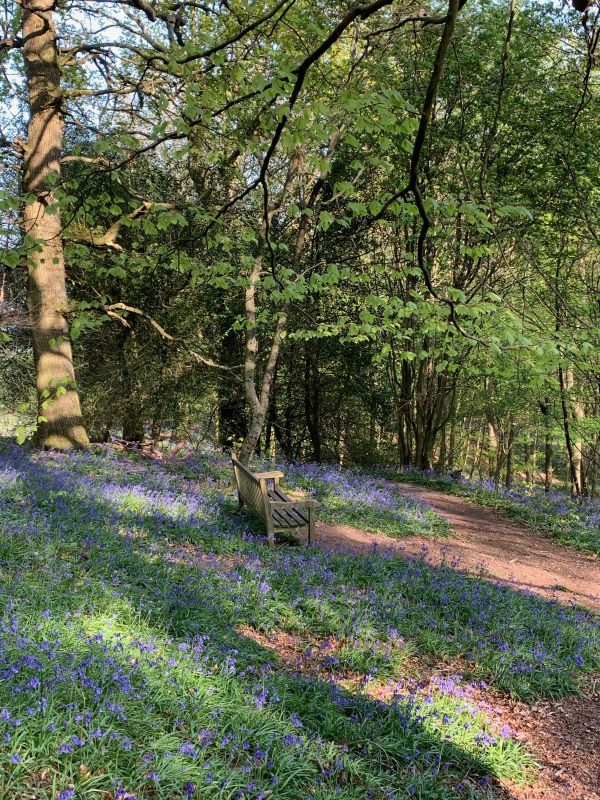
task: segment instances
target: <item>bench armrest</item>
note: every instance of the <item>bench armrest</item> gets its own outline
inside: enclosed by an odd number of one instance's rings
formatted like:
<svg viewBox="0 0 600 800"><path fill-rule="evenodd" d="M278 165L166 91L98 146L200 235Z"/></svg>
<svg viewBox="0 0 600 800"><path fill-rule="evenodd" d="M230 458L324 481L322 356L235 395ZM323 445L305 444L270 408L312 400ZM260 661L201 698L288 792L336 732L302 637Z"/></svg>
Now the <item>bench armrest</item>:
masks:
<svg viewBox="0 0 600 800"><path fill-rule="evenodd" d="M260 480L261 479L280 479L284 477L284 473L280 471L271 471L269 472L254 473L256 478Z"/></svg>

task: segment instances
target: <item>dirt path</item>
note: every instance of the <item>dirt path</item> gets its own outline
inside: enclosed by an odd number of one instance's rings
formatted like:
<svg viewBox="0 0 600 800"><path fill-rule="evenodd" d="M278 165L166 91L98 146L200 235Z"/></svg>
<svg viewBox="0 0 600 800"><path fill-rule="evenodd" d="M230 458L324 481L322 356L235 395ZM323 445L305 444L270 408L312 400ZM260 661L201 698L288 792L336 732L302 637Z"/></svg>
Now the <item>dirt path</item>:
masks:
<svg viewBox="0 0 600 800"><path fill-rule="evenodd" d="M478 506L462 498L446 494L413 484L394 484L403 494L422 501L434 508L450 523L452 533L450 538L442 540L419 537L397 539L370 533L345 525L317 525L316 539L323 546L344 546L357 552L372 550L375 544L379 550L396 552L400 555L418 556L423 554L433 563L458 561L457 567L462 570L498 579L518 589L530 591L565 604L578 603L600 612L600 559L557 544L550 539L531 531L521 524L504 518L492 509Z"/></svg>
<svg viewBox="0 0 600 800"><path fill-rule="evenodd" d="M522 524L506 519L492 509L478 506L464 499L412 484L393 484L404 494L427 503L448 520L452 530L450 538L441 540L418 537L395 539L344 525L317 524L316 537L318 545L325 548L342 548L357 552L371 552L375 546L382 552L394 552L401 556L420 556L435 564L444 561L456 564L458 569L501 580L517 589L530 591L565 604L578 603L600 612L600 559L556 544L551 540L529 530ZM493 705L497 715L507 722L540 764L541 772L534 786L522 787L504 784L505 796L511 800L600 800L600 680L595 680L580 696L526 706L489 689L481 699Z"/></svg>

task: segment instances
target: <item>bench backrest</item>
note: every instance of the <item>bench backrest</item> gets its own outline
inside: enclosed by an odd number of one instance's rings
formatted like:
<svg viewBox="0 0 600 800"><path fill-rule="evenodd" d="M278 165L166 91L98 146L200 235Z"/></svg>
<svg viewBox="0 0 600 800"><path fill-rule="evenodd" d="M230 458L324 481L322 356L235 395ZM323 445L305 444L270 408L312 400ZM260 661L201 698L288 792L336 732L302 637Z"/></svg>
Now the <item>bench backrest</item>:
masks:
<svg viewBox="0 0 600 800"><path fill-rule="evenodd" d="M237 487L245 502L259 515L264 516L268 514L268 498L264 481L260 481L251 471L232 455L232 463Z"/></svg>

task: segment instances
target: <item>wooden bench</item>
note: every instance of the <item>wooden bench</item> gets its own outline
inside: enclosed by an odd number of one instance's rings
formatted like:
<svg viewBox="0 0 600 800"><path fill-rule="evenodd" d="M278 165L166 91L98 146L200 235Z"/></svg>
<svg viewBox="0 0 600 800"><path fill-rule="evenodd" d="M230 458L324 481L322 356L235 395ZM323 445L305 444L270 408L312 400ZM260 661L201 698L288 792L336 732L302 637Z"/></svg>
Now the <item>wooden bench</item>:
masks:
<svg viewBox="0 0 600 800"><path fill-rule="evenodd" d="M307 528L309 546L314 536L316 512L320 504L313 500L292 500L280 489L279 482L283 475L280 471L253 473L232 454L232 463L238 495L240 511L246 504L265 522L269 545L274 546L276 530Z"/></svg>

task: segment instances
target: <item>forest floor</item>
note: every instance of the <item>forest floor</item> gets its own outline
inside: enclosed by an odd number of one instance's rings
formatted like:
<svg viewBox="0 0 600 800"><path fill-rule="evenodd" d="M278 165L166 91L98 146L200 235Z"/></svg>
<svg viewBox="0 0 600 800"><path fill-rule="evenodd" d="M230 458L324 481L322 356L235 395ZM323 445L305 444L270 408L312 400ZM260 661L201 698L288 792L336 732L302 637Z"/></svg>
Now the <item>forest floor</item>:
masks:
<svg viewBox="0 0 600 800"><path fill-rule="evenodd" d="M447 520L451 527L451 537L442 540L420 537L400 540L367 532L347 525L317 524L317 541L322 548L346 548L353 552L371 552L375 549L402 557L421 557L434 564L447 563L461 570L504 583L518 590L531 592L567 605L580 604L600 612L600 559L556 544L552 540L530 530L525 525L506 519L492 509L481 507L462 498L414 484L392 484L403 494L428 504ZM507 796L519 800L600 800L600 678L591 682L582 695L528 705L487 689L482 690L482 699L492 704L495 711L517 734L542 767L538 783L529 787L507 786Z"/></svg>
<svg viewBox="0 0 600 800"><path fill-rule="evenodd" d="M321 501L317 547L265 546L264 526L253 515L238 512L228 459L217 453L199 454L166 463L100 447L68 454L44 453L0 441L0 797L17 800L143 800L234 800L401 800L598 800L600 761L600 620L593 582L599 562L458 498L419 489L332 465L285 465L285 491L304 492Z"/></svg>

